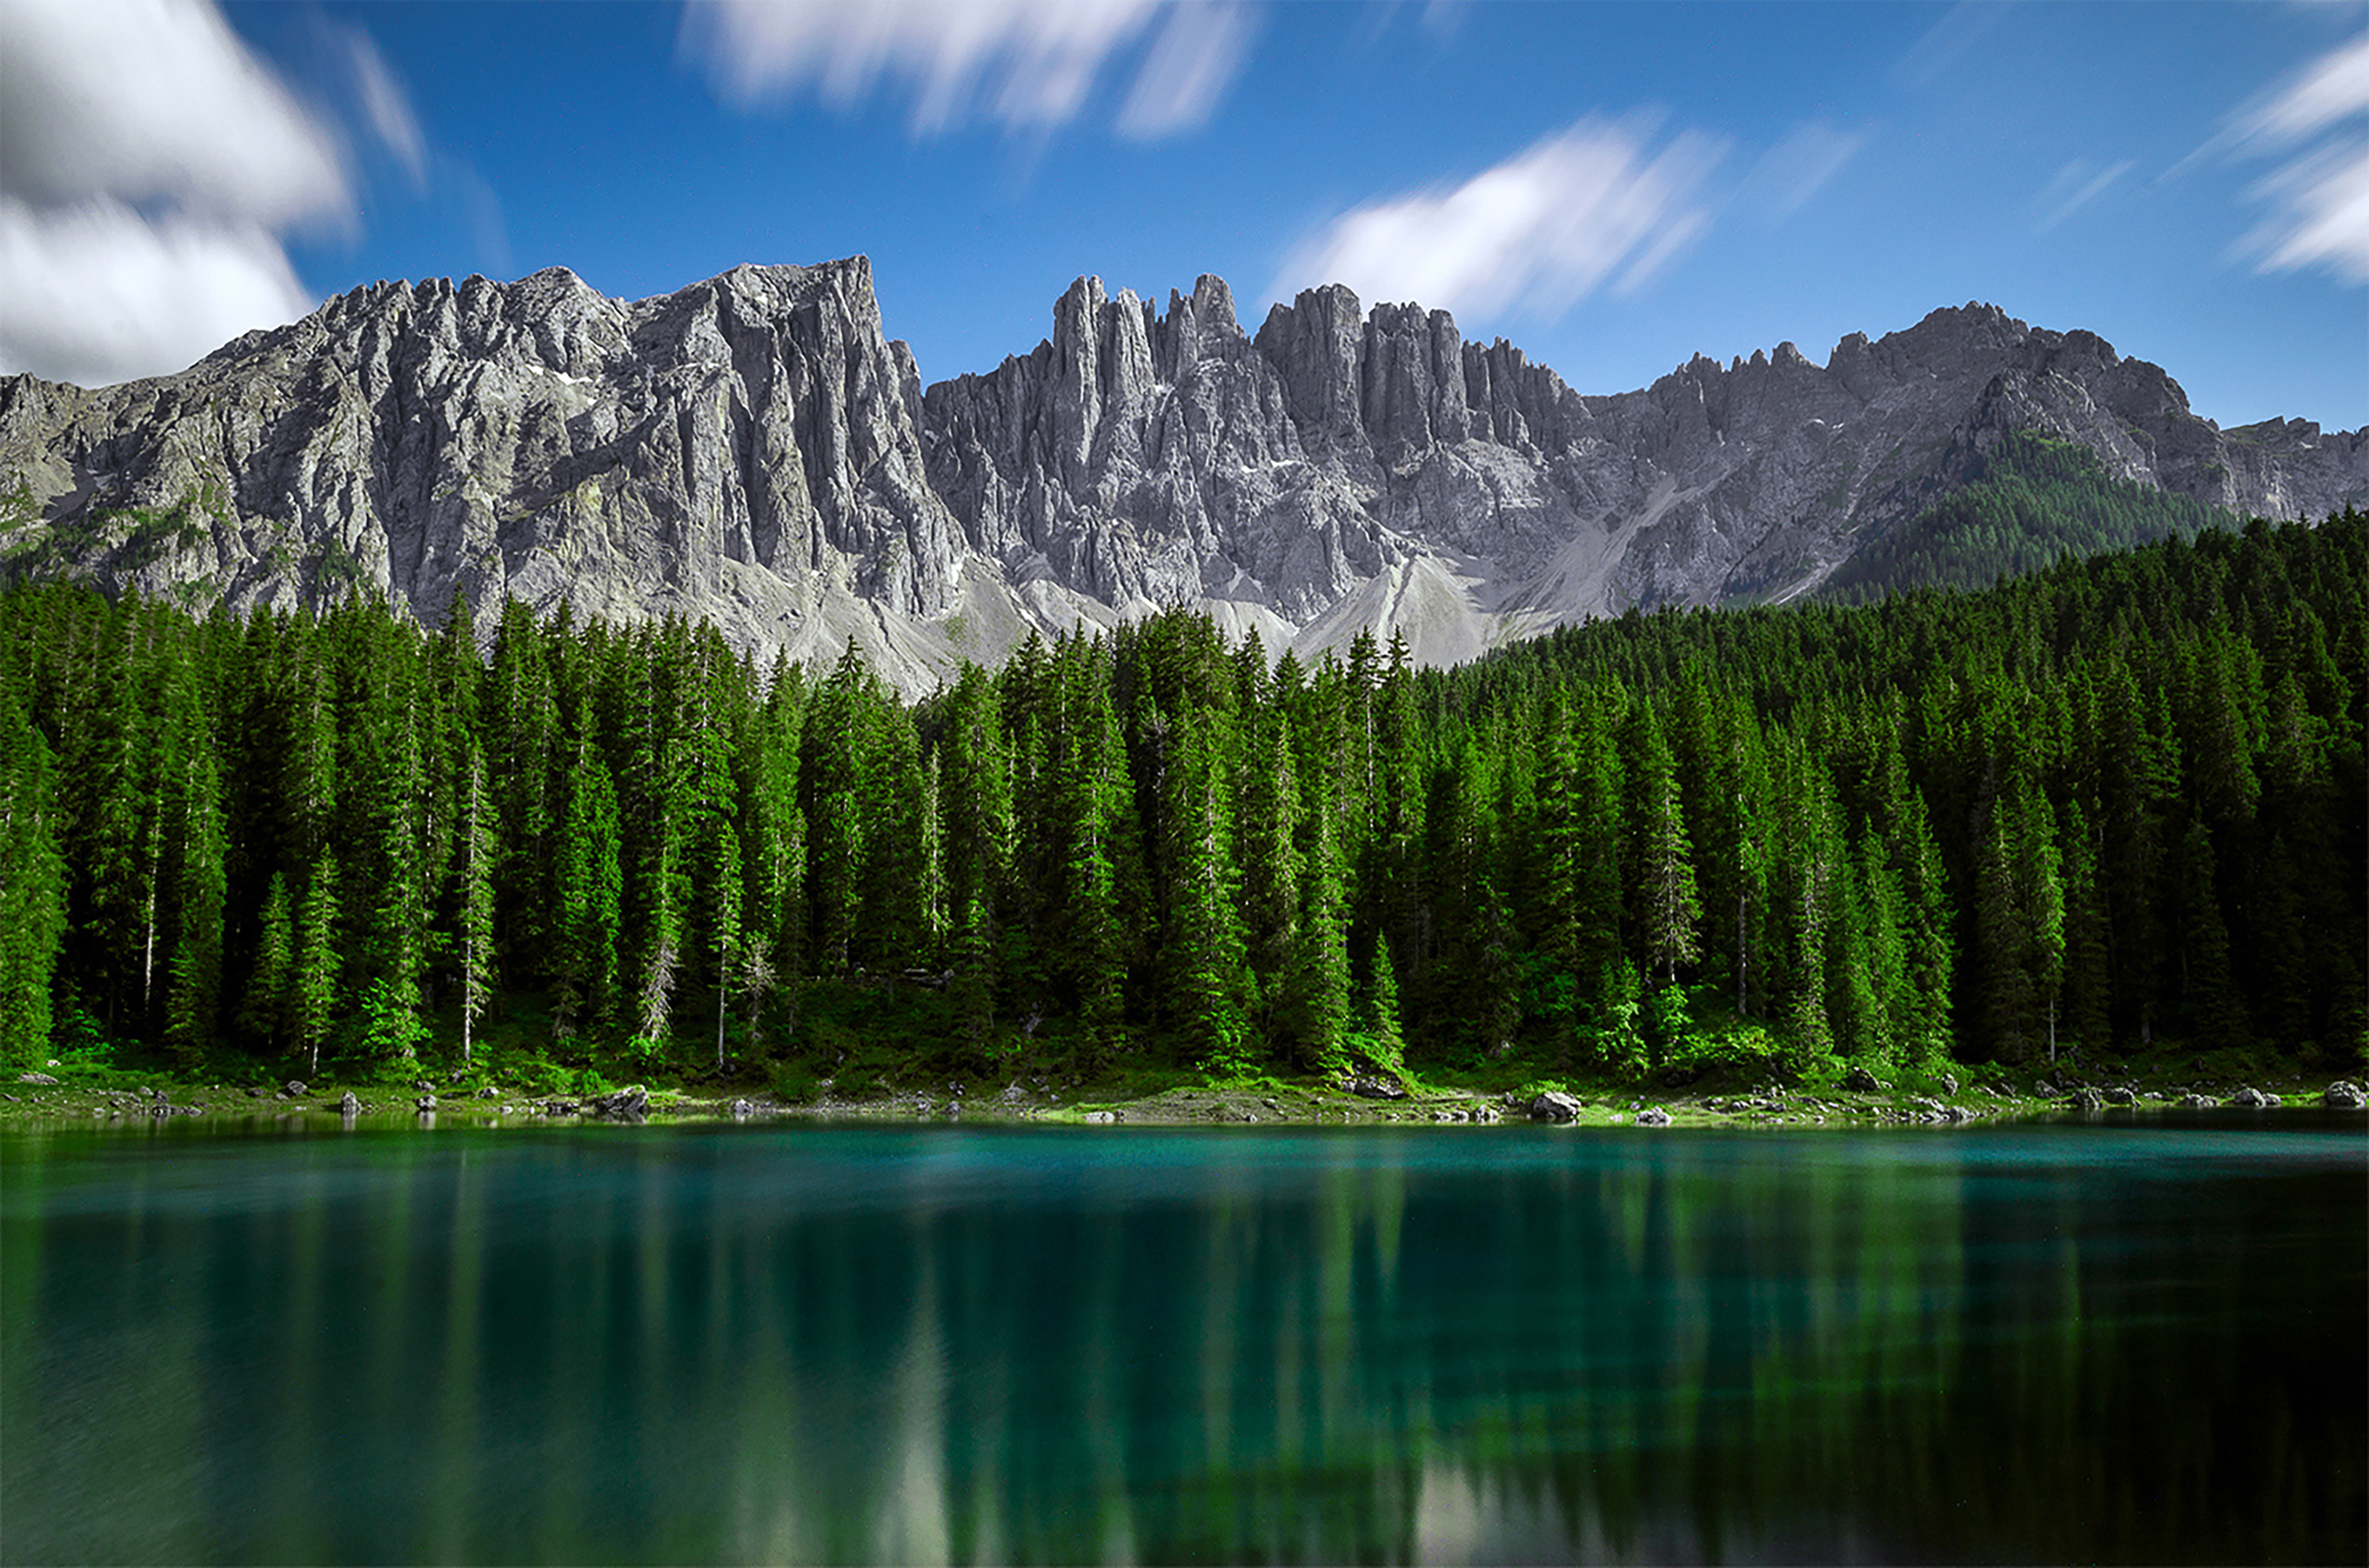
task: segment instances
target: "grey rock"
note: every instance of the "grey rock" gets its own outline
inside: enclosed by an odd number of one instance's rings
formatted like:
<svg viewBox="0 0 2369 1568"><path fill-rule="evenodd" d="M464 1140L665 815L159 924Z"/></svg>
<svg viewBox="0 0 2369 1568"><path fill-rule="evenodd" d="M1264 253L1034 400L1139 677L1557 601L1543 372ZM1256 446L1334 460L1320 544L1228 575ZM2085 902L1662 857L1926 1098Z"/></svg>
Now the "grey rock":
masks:
<svg viewBox="0 0 2369 1568"><path fill-rule="evenodd" d="M1852 1093L1871 1093L1880 1092L1883 1086L1881 1082L1870 1070L1863 1066L1853 1066L1846 1075L1843 1086Z"/></svg>
<svg viewBox="0 0 2369 1568"><path fill-rule="evenodd" d="M744 1098L737 1098L732 1101L727 1108L729 1114L736 1119L746 1119L754 1114L754 1107L751 1103Z"/></svg>
<svg viewBox="0 0 2369 1568"><path fill-rule="evenodd" d="M431 1093L419 1096L416 1102L416 1109L422 1114L433 1113L438 1107L437 1096Z"/></svg>
<svg viewBox="0 0 2369 1568"><path fill-rule="evenodd" d="M1943 1073L1940 1081L1945 1094L1955 1095L1961 1092L1961 1082L1955 1074Z"/></svg>
<svg viewBox="0 0 2369 1568"><path fill-rule="evenodd" d="M1533 1120L1561 1123L1569 1123L1576 1119L1582 1107L1580 1102L1572 1096L1556 1091L1546 1091L1538 1095L1528 1104L1528 1114Z"/></svg>
<svg viewBox="0 0 2369 1568"><path fill-rule="evenodd" d="M640 1085L631 1085L607 1094L597 1096L586 1103L585 1113L599 1119L639 1123L647 1118L648 1098L647 1089Z"/></svg>
<svg viewBox="0 0 2369 1568"><path fill-rule="evenodd" d="M1084 1122L1090 1125L1114 1125L1121 1120L1120 1113L1110 1110L1095 1110L1086 1114L1083 1118Z"/></svg>
<svg viewBox="0 0 2369 1568"><path fill-rule="evenodd" d="M1637 1126L1664 1127L1671 1125L1672 1118L1667 1111L1658 1106L1648 1106L1640 1111L1636 1117Z"/></svg>
<svg viewBox="0 0 2369 1568"><path fill-rule="evenodd" d="M2183 1095L2179 1103L2183 1108L2193 1109L2206 1109L2214 1108L2215 1103L2211 1097L2203 1093L2192 1092Z"/></svg>
<svg viewBox="0 0 2369 1568"><path fill-rule="evenodd" d="M1408 1091L1402 1083L1394 1079L1379 1075L1368 1075L1355 1078L1349 1086L1351 1093L1360 1097L1389 1101L1400 1101L1408 1098Z"/></svg>
<svg viewBox="0 0 2369 1568"><path fill-rule="evenodd" d="M2134 1090L2127 1086L2117 1085L2105 1088L2102 1092L2104 1102L2108 1104L2117 1106L2131 1106L2135 1103L2136 1095Z"/></svg>
<svg viewBox="0 0 2369 1568"><path fill-rule="evenodd" d="M2349 1110L2359 1110L2369 1107L2369 1096L2361 1085L2348 1081L2340 1080L2331 1083L2322 1096L2322 1104L2329 1108Z"/></svg>
<svg viewBox="0 0 2369 1568"><path fill-rule="evenodd" d="M39 1071L26 1071L19 1074L17 1082L28 1084L53 1086L59 1084L60 1080L47 1073Z"/></svg>
<svg viewBox="0 0 2369 1568"><path fill-rule="evenodd" d="M307 1085L302 1081L291 1080L284 1084L284 1093L292 1098L300 1097L306 1093ZM160 1089L157 1093L161 1098L163 1093Z"/></svg>
<svg viewBox="0 0 2369 1568"><path fill-rule="evenodd" d="M1508 342L1466 342L1447 312L1310 289L1246 335L1224 280L1206 275L1165 308L1082 277L1055 303L1049 338L991 370L922 386L910 349L886 336L866 259L741 269L657 299L612 301L558 268L516 281L380 283L339 296L297 324L243 336L182 373L91 391L22 375L0 379L0 494L25 486L35 515L0 523L0 549L29 570L247 610L384 597L432 626L459 590L482 611L504 599L627 622L674 612L709 621L755 661L830 659L852 635L888 680L918 695L964 656L991 661L1027 635L1173 603L1209 610L1233 629L1259 624L1302 653L1402 631L1418 663L1456 662L1510 636L1631 607L1791 596L1971 477L2008 433L2029 429L2090 448L2115 476L2276 518L2321 514L2369 496L2369 435L2278 419L2226 432L2194 415L2171 378L2087 333L2035 329L1986 304L1947 309L1876 340L1852 333L1818 366L1789 345L1722 365L1700 355L1643 390L1584 396Z"/></svg>
<svg viewBox="0 0 2369 1568"><path fill-rule="evenodd" d="M353 1091L349 1090L343 1093L337 1107L341 1116L350 1116L360 1114L362 1109L361 1102Z"/></svg>
<svg viewBox="0 0 2369 1568"><path fill-rule="evenodd" d="M2067 1108L2091 1113L2102 1110L2106 1102L2100 1090L2085 1085L2074 1089L2064 1098Z"/></svg>
<svg viewBox="0 0 2369 1568"><path fill-rule="evenodd" d="M481 1087L476 1092L476 1097L482 1099L498 1099L500 1092L496 1086L488 1084Z"/></svg>
<svg viewBox="0 0 2369 1568"><path fill-rule="evenodd" d="M2263 1093L2249 1086L2243 1086L2225 1102L2228 1106L2246 1108L2267 1108L2272 1102Z"/></svg>

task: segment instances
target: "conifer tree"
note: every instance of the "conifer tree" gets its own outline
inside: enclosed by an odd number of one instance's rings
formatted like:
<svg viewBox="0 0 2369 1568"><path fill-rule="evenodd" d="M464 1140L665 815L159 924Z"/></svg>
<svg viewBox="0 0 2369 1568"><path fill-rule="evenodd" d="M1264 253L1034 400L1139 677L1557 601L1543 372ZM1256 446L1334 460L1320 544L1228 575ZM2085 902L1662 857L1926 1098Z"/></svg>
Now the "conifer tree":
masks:
<svg viewBox="0 0 2369 1568"><path fill-rule="evenodd" d="M472 1061L475 1028L492 999L494 978L494 875L498 854L495 818L497 810L483 750L472 739L466 747L452 868L456 925L453 943L457 963L463 1064Z"/></svg>
<svg viewBox="0 0 2369 1568"><path fill-rule="evenodd" d="M1702 915L1694 874L1692 849L1683 815L1677 778L1676 761L1661 726L1651 709L1640 709L1634 828L1635 919L1639 942L1639 956L1649 973L1658 971L1665 985L1675 984L1679 967L1695 962L1700 949L1699 923Z"/></svg>
<svg viewBox="0 0 2369 1568"><path fill-rule="evenodd" d="M563 1038L584 1026L603 1030L617 1022L622 1002L623 868L622 833L615 791L608 770L587 739L578 739L576 761L569 772L555 873L557 898L555 944L556 1027Z"/></svg>
<svg viewBox="0 0 2369 1568"><path fill-rule="evenodd" d="M258 917L258 933L254 959L238 1013L237 1032L250 1047L269 1047L286 1036L286 1021L292 1009L296 955L294 920L284 875L273 871Z"/></svg>
<svg viewBox="0 0 2369 1568"><path fill-rule="evenodd" d="M192 692L177 692L173 778L166 807L173 819L166 845L170 879L170 975L166 1000L165 1044L186 1067L199 1063L214 1042L219 1025L225 873L225 846L219 780L212 739Z"/></svg>
<svg viewBox="0 0 2369 1568"><path fill-rule="evenodd" d="M52 1024L51 979L67 915L65 869L59 844L60 814L51 750L5 680L0 680L0 1064L25 1066L50 1037Z"/></svg>
<svg viewBox="0 0 2369 1568"><path fill-rule="evenodd" d="M1253 1064L1247 1009L1248 967L1238 907L1230 809L1217 739L1207 725L1186 725L1171 733L1161 803L1169 878L1164 940L1167 1014L1191 1061L1216 1074L1230 1077Z"/></svg>
<svg viewBox="0 0 2369 1568"><path fill-rule="evenodd" d="M334 850L324 849L311 871L297 915L292 971L289 988L288 1036L291 1046L305 1054L308 1074L317 1073L321 1048L337 1017L338 868Z"/></svg>

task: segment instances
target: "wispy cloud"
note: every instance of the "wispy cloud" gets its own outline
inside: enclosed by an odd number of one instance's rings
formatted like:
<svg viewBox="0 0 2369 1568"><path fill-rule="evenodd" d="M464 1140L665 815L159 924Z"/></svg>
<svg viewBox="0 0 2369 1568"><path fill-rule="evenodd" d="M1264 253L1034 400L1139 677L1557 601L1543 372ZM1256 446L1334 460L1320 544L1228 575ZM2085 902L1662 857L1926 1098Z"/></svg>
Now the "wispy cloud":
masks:
<svg viewBox="0 0 2369 1568"><path fill-rule="evenodd" d="M37 208L8 195L0 198L0 371L30 371L46 378L95 385L182 369L244 331L290 322L314 303L295 276L276 235L253 223L176 212L154 218L103 196L69 207Z"/></svg>
<svg viewBox="0 0 2369 1568"><path fill-rule="evenodd" d="M681 38L684 52L702 61L727 99L746 106L811 91L834 107L849 108L883 87L910 93L910 131L922 136L978 117L1012 129L1042 129L1069 122L1081 113L1106 67L1120 56L1131 57L1163 13L1167 23L1138 74L1119 118L1122 132L1146 137L1189 130L1204 121L1239 67L1251 29L1247 13L1233 4L1171 4L1162 0L694 0L686 7Z"/></svg>
<svg viewBox="0 0 2369 1568"><path fill-rule="evenodd" d="M2075 159L2064 165L2042 191L2035 203L2039 212L2036 227L2041 234L2054 229L2109 190L2134 166L2133 160L2124 159L2101 168L2086 159Z"/></svg>
<svg viewBox="0 0 2369 1568"><path fill-rule="evenodd" d="M209 0L8 0L0 14L0 189L27 201L62 204L101 195L130 202L165 201L189 211L275 226L343 212L349 199L335 138L235 37Z"/></svg>
<svg viewBox="0 0 2369 1568"><path fill-rule="evenodd" d="M180 369L243 331L293 320L315 303L289 263L283 237L295 230L349 227L359 222L344 134L244 45L211 0L6 0L0 4L0 368L95 385ZM430 157L406 91L365 32L326 21L320 37L343 109L387 150L418 189L427 181Z"/></svg>
<svg viewBox="0 0 2369 1568"><path fill-rule="evenodd" d="M1837 176L1868 140L1863 132L1845 132L1818 120L1800 124L1759 158L1745 177L1737 198L1740 205L1773 224L1791 216Z"/></svg>
<svg viewBox="0 0 2369 1568"><path fill-rule="evenodd" d="M2351 282L2369 282L2369 136L2363 124L2369 117L2369 35L2359 36L2324 55L2231 123L2224 137L2239 155L2284 160L2249 192L2272 209L2246 242L2262 271L2322 268Z"/></svg>
<svg viewBox="0 0 2369 1568"><path fill-rule="evenodd" d="M1150 141L1204 124L1242 65L1256 30L1254 18L1246 5L1231 4L1175 4L1120 111L1116 126L1124 135Z"/></svg>
<svg viewBox="0 0 2369 1568"><path fill-rule="evenodd" d="M406 88L370 36L359 28L323 20L324 40L345 78L356 113L377 142L401 166L415 190L425 189L429 180L429 149Z"/></svg>
<svg viewBox="0 0 2369 1568"><path fill-rule="evenodd" d="M1895 68L1895 77L1906 86L1916 87L1930 85L1954 67L1961 57L1981 41L2008 14L2014 0L1958 0L1914 44Z"/></svg>
<svg viewBox="0 0 2369 1568"><path fill-rule="evenodd" d="M337 136L241 44L209 0L11 0L0 8L0 368L95 384L178 369L242 330L292 320L311 305L277 236L296 225L351 223L353 209Z"/></svg>
<svg viewBox="0 0 2369 1568"><path fill-rule="evenodd" d="M1682 133L1655 151L1649 123L1587 119L1454 187L1382 199L1341 215L1292 254L1270 292L1280 298L1309 285L1345 282L1367 301L1411 301L1482 317L1514 308L1551 319L1608 283L1618 292L1638 288L1700 236L1711 219L1700 188L1724 151L1722 143L1695 133Z"/></svg>

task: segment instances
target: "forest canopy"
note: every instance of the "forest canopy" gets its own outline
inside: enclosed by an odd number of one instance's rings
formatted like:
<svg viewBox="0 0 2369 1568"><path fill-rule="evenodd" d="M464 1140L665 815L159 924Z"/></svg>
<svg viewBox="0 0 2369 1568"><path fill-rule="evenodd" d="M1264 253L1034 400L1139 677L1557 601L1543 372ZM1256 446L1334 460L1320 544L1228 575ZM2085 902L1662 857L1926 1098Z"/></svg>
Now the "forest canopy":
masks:
<svg viewBox="0 0 2369 1568"><path fill-rule="evenodd" d="M1417 670L1396 642L1303 662L1182 612L1025 645L995 672L970 666L922 701L904 703L850 650L830 670L751 666L710 629L672 620L625 627L460 601L432 634L377 602L239 619L52 583L0 593L0 1047L11 1064L104 1044L200 1063L377 1063L464 1055L491 1031L552 1060L834 1064L855 1044L978 1070L1050 1056L1090 1070L1133 1059L1227 1074L1420 1070L1514 1057L1562 1070L1642 1071L1711 1031L1741 1032L1795 1060L2030 1062L2064 1050L2245 1043L2355 1061L2369 1026L2363 808L2369 520L2352 510L2325 521L2171 536L1975 591L1922 589L1866 604L1640 613L1570 628L1455 670Z"/></svg>

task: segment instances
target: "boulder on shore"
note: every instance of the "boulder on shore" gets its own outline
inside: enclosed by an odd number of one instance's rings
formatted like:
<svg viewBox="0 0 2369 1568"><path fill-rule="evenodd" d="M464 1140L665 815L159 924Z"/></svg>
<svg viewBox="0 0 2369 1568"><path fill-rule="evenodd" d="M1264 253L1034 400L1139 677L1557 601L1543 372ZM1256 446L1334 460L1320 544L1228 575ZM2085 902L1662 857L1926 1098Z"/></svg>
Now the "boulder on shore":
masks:
<svg viewBox="0 0 2369 1568"><path fill-rule="evenodd" d="M1639 1112L1636 1118L1638 1126L1652 1127L1665 1127L1671 1125L1672 1119L1668 1112L1658 1106L1647 1106Z"/></svg>
<svg viewBox="0 0 2369 1568"><path fill-rule="evenodd" d="M1537 1095L1528 1106L1528 1114L1533 1120L1561 1123L1576 1121L1581 1106L1580 1101L1561 1092L1548 1091Z"/></svg>
<svg viewBox="0 0 2369 1568"><path fill-rule="evenodd" d="M646 1087L639 1085L632 1085L608 1094L598 1096L586 1103L585 1114L598 1118L639 1123L647 1118L648 1098Z"/></svg>
<svg viewBox="0 0 2369 1568"><path fill-rule="evenodd" d="M2329 1108L2351 1110L2369 1109L2369 1093L2364 1093L2363 1087L2349 1081L2339 1080L2329 1086L2323 1096L2323 1104Z"/></svg>

